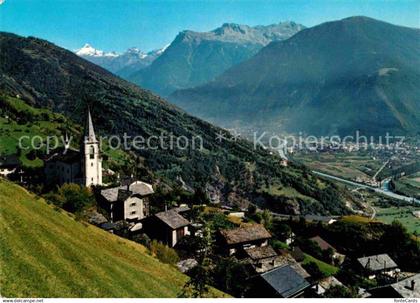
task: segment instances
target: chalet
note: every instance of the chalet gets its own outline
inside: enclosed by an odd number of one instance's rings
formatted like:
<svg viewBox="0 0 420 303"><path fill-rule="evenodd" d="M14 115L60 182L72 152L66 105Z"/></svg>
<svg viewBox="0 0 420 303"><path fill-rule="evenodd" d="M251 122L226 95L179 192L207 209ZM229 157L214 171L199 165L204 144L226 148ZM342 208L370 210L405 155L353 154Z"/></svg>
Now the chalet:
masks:
<svg viewBox="0 0 420 303"><path fill-rule="evenodd" d="M342 283L333 276L329 276L331 277L322 278L324 279L319 280L317 284L313 286L314 291L318 294L316 295L323 295L326 291L332 287L336 286L340 286L345 287Z"/></svg>
<svg viewBox="0 0 420 303"><path fill-rule="evenodd" d="M293 269L303 277L306 278L310 277L309 273L285 250L280 250L279 254L269 245L261 247L256 247L244 250L246 255L246 261L251 265L254 272L259 273L263 273L271 270L277 267L281 267L287 265L291 266Z"/></svg>
<svg viewBox="0 0 420 303"><path fill-rule="evenodd" d="M330 249L333 253L333 260L330 261L336 260L335 261L341 264L344 261L345 255L338 253L336 249L331 245L319 236L316 236L309 239L309 240L314 242L320 247L322 251L325 251Z"/></svg>
<svg viewBox="0 0 420 303"><path fill-rule="evenodd" d="M241 254L243 253L245 249L267 246L268 245L268 241L271 237L271 235L263 226L258 224L253 225L245 226L229 230L219 230L219 238L218 240L222 248L228 255Z"/></svg>
<svg viewBox="0 0 420 303"><path fill-rule="evenodd" d="M253 278L253 282L249 293L251 297L268 298L292 298L301 296L306 289L310 287L310 283L305 280L300 274L289 265L277 267L258 276Z"/></svg>
<svg viewBox="0 0 420 303"><path fill-rule="evenodd" d="M388 254L381 254L377 255L374 255L366 257L358 258L357 260L361 267L364 272L371 278L375 278L379 274L384 274L389 276L393 275L398 266L389 256Z"/></svg>
<svg viewBox="0 0 420 303"><path fill-rule="evenodd" d="M318 245L321 249L323 251L330 249L335 252L336 250L336 249L323 239L321 237L317 236L309 239L309 240L314 242L318 244Z"/></svg>
<svg viewBox="0 0 420 303"><path fill-rule="evenodd" d="M274 267L275 265L275 261L278 255L274 249L269 245L263 247L258 246L250 248L244 250L246 257L248 261L254 268L255 272L264 272Z"/></svg>
<svg viewBox="0 0 420 303"><path fill-rule="evenodd" d="M154 215L144 219L142 222L143 226L143 230L151 239L156 239L169 246L174 247L180 239L186 235L189 235L189 228L190 222L182 216L174 209L169 210L157 213Z"/></svg>
<svg viewBox="0 0 420 303"><path fill-rule="evenodd" d="M147 197L154 193L152 185L139 181L132 182L133 183L121 186L101 190L100 195L98 200L99 206L107 212L112 223L120 220L132 221L131 222L140 220L148 215L148 204Z"/></svg>
<svg viewBox="0 0 420 303"><path fill-rule="evenodd" d="M369 289L370 297L375 298L420 298L420 273L413 276L397 282L392 284L380 287Z"/></svg>

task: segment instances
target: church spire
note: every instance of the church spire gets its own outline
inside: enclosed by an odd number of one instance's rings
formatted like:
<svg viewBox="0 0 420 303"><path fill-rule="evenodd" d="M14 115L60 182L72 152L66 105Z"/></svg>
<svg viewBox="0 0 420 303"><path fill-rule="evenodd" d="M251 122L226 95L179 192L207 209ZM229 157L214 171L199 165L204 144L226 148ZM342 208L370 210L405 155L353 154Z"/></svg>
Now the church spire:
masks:
<svg viewBox="0 0 420 303"><path fill-rule="evenodd" d="M86 123L85 128L84 140L88 142L96 142L96 136L94 130L93 124L90 111L90 109L88 106L88 114Z"/></svg>

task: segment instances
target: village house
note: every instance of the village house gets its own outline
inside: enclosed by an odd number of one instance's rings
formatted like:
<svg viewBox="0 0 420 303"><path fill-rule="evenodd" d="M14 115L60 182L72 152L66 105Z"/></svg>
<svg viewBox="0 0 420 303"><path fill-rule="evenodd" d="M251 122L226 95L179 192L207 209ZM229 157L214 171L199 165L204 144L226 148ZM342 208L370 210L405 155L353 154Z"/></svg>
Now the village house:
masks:
<svg viewBox="0 0 420 303"><path fill-rule="evenodd" d="M333 251L332 252L332 256L333 260L330 260L339 264L343 263L344 259L345 259L345 255L338 253L336 249L331 245L319 236L316 236L309 239L309 240L314 242L320 247L323 252L329 250Z"/></svg>
<svg viewBox="0 0 420 303"><path fill-rule="evenodd" d="M244 250L246 258L253 267L256 272L264 272L274 267L275 265L275 261L278 255L274 249L269 245L263 247L258 246Z"/></svg>
<svg viewBox="0 0 420 303"><path fill-rule="evenodd" d="M45 180L47 184L56 184L61 185L65 183L76 183L88 187L94 185L102 185L102 159L100 153L100 144L96 137L90 112L89 110L85 127L85 131L81 145L81 151L69 148L63 149L65 148L59 149L45 160L45 167L44 171L46 179Z"/></svg>
<svg viewBox="0 0 420 303"><path fill-rule="evenodd" d="M371 289L369 289L370 297L375 298L420 298L420 274L416 274L416 275L386 286L378 287Z"/></svg>
<svg viewBox="0 0 420 303"><path fill-rule="evenodd" d="M283 266L277 267L253 278L250 291L249 292L250 296L260 298L289 298L298 297L302 295L306 289L310 287L310 283L288 264Z"/></svg>
<svg viewBox="0 0 420 303"><path fill-rule="evenodd" d="M146 218L142 221L143 227L142 231L146 233L150 238L158 240L167 245L173 248L177 243L177 242L185 236L190 234L189 229L190 221L181 216L175 209L169 210L157 213L152 216Z"/></svg>
<svg viewBox="0 0 420 303"><path fill-rule="evenodd" d="M334 286L339 286L347 288L342 284L342 283L333 276L329 276L331 277L327 277L320 280L311 288L313 288L317 295L322 295L329 289Z"/></svg>
<svg viewBox="0 0 420 303"><path fill-rule="evenodd" d="M357 260L361 267L363 272L368 275L370 279L374 279L378 275L385 275L393 277L398 267L398 265L392 260L388 254L378 254L380 255L375 255L359 258Z"/></svg>
<svg viewBox="0 0 420 303"><path fill-rule="evenodd" d="M285 250L279 250L279 254L269 245L266 246L249 248L244 250L245 254L245 259L252 267L253 271L260 274L281 266L288 265L290 266L303 277L306 278L310 277L309 273Z"/></svg>
<svg viewBox="0 0 420 303"><path fill-rule="evenodd" d="M100 195L98 199L98 203L101 208L106 211L111 222L115 222L121 220L125 220L131 222L140 220L146 217L149 213L148 198L154 191L152 185L141 181L135 181L126 185L100 190Z"/></svg>
<svg viewBox="0 0 420 303"><path fill-rule="evenodd" d="M271 237L271 235L263 226L258 224L253 224L255 225L243 226L234 229L230 229L220 230L218 236L218 241L224 253L228 255L236 255L243 256L245 249L251 249L249 248L268 246L268 241Z"/></svg>

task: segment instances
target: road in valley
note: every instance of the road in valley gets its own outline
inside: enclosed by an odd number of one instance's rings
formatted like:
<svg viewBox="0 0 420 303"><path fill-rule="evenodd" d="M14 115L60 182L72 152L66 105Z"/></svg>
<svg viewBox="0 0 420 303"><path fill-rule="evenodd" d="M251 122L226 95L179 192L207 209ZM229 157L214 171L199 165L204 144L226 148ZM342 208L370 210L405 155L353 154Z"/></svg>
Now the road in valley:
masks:
<svg viewBox="0 0 420 303"><path fill-rule="evenodd" d="M376 192L395 199L408 202L411 202L415 204L420 204L420 200L409 197L402 195L397 194L393 192L389 189L389 185L390 179L385 179L381 188L378 188L363 184L348 180L342 178L327 174L317 171L311 171L315 174L323 177L341 182L347 184L361 188L364 188L373 190Z"/></svg>

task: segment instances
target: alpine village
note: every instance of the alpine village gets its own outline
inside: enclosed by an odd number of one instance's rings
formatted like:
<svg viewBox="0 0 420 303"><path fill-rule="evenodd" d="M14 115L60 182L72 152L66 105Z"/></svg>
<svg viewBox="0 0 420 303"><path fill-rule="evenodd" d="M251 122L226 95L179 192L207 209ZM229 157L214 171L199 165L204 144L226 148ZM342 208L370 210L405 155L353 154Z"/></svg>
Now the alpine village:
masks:
<svg viewBox="0 0 420 303"><path fill-rule="evenodd" d="M141 68L131 73L112 70L105 55L89 45L75 53L45 40L0 32L0 151L1 297L121 297L352 298L420 298L419 186L410 195L395 189L408 177L418 181L420 117L419 29L404 27L365 17L351 17L308 28L290 21L271 26L272 36L277 29L280 34L268 42L264 27L227 24L209 33L184 31L166 48L147 56L155 56ZM405 157L374 148L365 152L329 149L301 151L285 156L270 148L255 146L245 130L257 128L260 111L256 96L261 93L270 98L277 93L280 99L296 94L292 103L311 94L311 89L289 83L286 79L310 76L314 86L335 76L325 74L323 80L304 72L297 76L300 69L324 66L327 73L326 57L336 56L332 65L345 69L350 66L343 63L352 52L367 53L366 57L354 61L354 92L338 86L347 84L334 82L337 87L319 98L340 92L343 102L349 102L358 93L375 107L379 99L398 104L391 114L382 112L385 118L348 118L338 130L350 127L350 123L368 123L369 127L356 127L370 134L376 126L381 130L393 127L408 134ZM163 76L178 80L187 78L169 65L184 60L182 48L193 48L203 73L216 61L198 60L199 44L207 43L207 49L221 48L225 56L233 43L238 53L244 45L241 39L247 39L248 52L241 61L219 68L219 75L208 75L200 80L191 75L191 83L171 82ZM372 176L387 159L383 169L371 179L382 185L386 180L394 187L386 191L362 180L341 182L338 170L349 157L369 160L372 175L365 170L363 176ZM332 115L322 115L316 111L297 112L282 105L258 123L269 123L276 111L290 113L291 122L317 134L324 132L319 122L325 118L325 125L339 125ZM282 91L270 92L248 87L251 78L257 84L282 78ZM147 148L134 148L135 140L115 147L124 134L131 138L139 134L155 146ZM240 136L226 123L228 116L235 120L242 115ZM291 66L273 77L269 65L279 65L277 59ZM319 158L336 157L336 174ZM169 147L180 136L189 141L180 148ZM295 63L305 61L307 50L316 64ZM410 100L411 114L405 115L405 99ZM406 121L396 127L394 114ZM229 104L221 98L226 94L236 102ZM352 105L341 104L348 111L357 111ZM317 163L325 164L324 170L312 167ZM332 36L340 38L340 43L332 43ZM329 104L331 112L339 108Z"/></svg>

